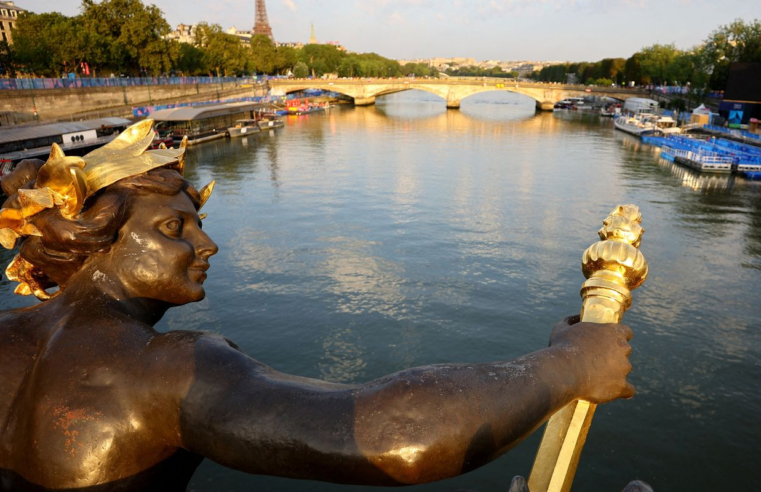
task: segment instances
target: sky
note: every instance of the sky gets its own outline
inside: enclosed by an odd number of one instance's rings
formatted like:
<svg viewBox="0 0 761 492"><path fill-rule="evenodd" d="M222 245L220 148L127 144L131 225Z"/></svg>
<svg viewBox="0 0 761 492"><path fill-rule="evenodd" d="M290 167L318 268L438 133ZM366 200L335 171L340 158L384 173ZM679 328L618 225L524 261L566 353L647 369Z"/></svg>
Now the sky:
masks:
<svg viewBox="0 0 761 492"><path fill-rule="evenodd" d="M738 18L748 21L761 18L761 0L266 0L268 15L276 41L308 42L313 21L319 42L338 41L351 51L374 52L390 58L403 59L442 57L471 57L477 60L542 60L595 61L609 57L628 57L641 48L655 43L674 44L679 48L686 49L702 42L713 30ZM142 0L160 7L174 29L178 23L191 24L202 21L250 31L255 21L255 0ZM56 11L70 16L78 13L81 0L16 0L16 5L38 13Z"/></svg>

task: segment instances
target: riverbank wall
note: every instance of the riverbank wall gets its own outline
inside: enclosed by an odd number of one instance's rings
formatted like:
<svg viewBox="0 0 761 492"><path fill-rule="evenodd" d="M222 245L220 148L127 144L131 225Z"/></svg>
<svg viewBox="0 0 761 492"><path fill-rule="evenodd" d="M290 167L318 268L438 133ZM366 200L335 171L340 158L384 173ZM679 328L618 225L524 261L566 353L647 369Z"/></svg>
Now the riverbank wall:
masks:
<svg viewBox="0 0 761 492"><path fill-rule="evenodd" d="M243 94L250 95L258 95L257 87L251 84L227 83L213 84L164 85L148 86L70 88L35 90L12 90L0 91L0 113L29 116L40 121L48 121L78 119L90 113L113 116L130 113L133 106L141 106L179 102L189 102L229 97Z"/></svg>

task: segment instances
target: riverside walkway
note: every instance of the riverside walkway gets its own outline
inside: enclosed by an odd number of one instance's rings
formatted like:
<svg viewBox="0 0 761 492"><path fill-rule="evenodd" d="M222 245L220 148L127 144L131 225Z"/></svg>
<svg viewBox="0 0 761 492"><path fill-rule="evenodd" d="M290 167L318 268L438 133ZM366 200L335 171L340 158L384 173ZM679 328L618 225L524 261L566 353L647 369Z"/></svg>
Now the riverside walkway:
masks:
<svg viewBox="0 0 761 492"><path fill-rule="evenodd" d="M551 112L555 103L568 97L599 96L606 96L622 101L632 97L649 97L649 92L645 90L610 87L589 87L578 85L567 85L517 81L513 79L477 78L437 79L415 78L365 78L359 79L273 79L268 81L273 96L280 96L308 89L320 89L339 93L353 98L356 106L373 105L377 97L403 91L416 89L435 94L446 100L447 108L458 109L462 100L474 94L496 90L513 92L525 95L535 100L537 109Z"/></svg>

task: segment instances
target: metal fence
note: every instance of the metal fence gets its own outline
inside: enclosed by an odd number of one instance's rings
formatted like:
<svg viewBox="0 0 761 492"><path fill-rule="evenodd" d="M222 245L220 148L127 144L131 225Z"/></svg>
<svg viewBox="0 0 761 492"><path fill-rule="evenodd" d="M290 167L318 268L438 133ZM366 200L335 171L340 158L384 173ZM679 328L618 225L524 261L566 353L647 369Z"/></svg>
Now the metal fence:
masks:
<svg viewBox="0 0 761 492"><path fill-rule="evenodd" d="M690 94L692 90L690 86L656 86L650 85L645 88L654 92L670 95L684 95L686 96ZM724 95L723 91L710 91L704 96L710 99L722 99Z"/></svg>
<svg viewBox="0 0 761 492"><path fill-rule="evenodd" d="M146 77L144 78L36 78L14 79L0 79L0 90L36 90L74 88L121 87L172 85L194 85L233 84L240 85L261 83L264 77L248 77L244 78L232 77Z"/></svg>

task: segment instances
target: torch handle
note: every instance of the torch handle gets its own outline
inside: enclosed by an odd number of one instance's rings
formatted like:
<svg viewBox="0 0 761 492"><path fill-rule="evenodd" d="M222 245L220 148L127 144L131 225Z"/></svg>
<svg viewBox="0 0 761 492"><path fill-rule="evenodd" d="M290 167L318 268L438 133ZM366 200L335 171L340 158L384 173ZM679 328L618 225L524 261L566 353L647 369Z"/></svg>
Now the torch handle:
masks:
<svg viewBox="0 0 761 492"><path fill-rule="evenodd" d="M528 483L531 492L566 492L570 491L578 464L597 405L583 400L576 400L559 411L549 419L531 473ZM586 297L583 302L581 322L616 323L620 321L624 309L615 301L599 297Z"/></svg>
<svg viewBox="0 0 761 492"><path fill-rule="evenodd" d="M631 291L641 285L647 275L647 263L637 248L644 230L639 225L641 218L638 208L632 205L617 206L604 222L604 227L598 232L602 241L589 246L582 258L582 270L587 278L581 289L582 298L581 321L597 323L619 323L632 302ZM580 399L566 406L549 419L528 482L530 492L566 492L570 491L579 461L597 405Z"/></svg>

